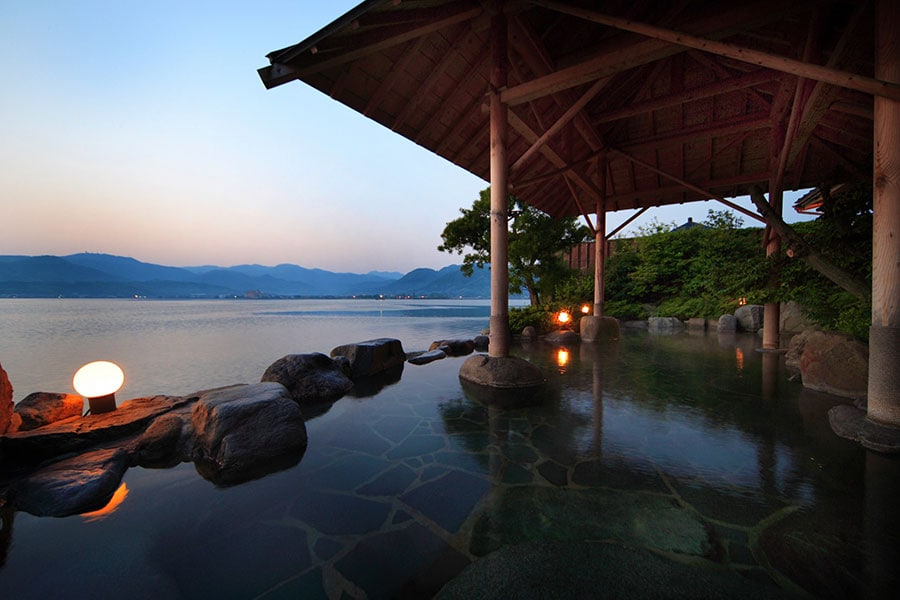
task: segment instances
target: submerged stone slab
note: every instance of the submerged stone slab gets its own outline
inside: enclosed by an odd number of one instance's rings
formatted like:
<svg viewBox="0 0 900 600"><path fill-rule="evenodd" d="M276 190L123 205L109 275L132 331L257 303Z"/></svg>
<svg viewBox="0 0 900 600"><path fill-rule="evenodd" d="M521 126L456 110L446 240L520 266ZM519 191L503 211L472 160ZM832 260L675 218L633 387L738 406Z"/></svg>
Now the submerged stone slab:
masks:
<svg viewBox="0 0 900 600"><path fill-rule="evenodd" d="M339 365L326 355L319 353L285 355L270 365L263 374L260 382L277 382L287 388L294 400L301 404L306 404L334 400L342 396L353 387L353 383L344 373Z"/></svg>
<svg viewBox="0 0 900 600"><path fill-rule="evenodd" d="M453 470L445 475L416 487L400 497L402 501L430 519L449 533L456 533L468 517L477 503L489 490L490 484L482 478L460 471Z"/></svg>
<svg viewBox="0 0 900 600"><path fill-rule="evenodd" d="M307 445L307 436L303 416L298 405L283 385L272 382L242 385L210 391L202 394L193 408L191 418L194 431L193 457L200 474L218 484L229 485L249 480L299 462Z"/></svg>
<svg viewBox="0 0 900 600"><path fill-rule="evenodd" d="M706 525L696 512L681 507L670 497L653 494L592 489L582 490L541 486L510 486L494 501L491 512L481 516L473 531L471 551L475 554L481 554L495 547L532 541L610 539L629 545L646 547L662 551L704 557L712 555L715 549L710 545Z"/></svg>
<svg viewBox="0 0 900 600"><path fill-rule="evenodd" d="M865 411L854 406L848 405L839 405L831 408L828 413L829 423L836 435L847 439L858 442L865 448L887 454L900 454L900 429L880 424L868 419Z"/></svg>
<svg viewBox="0 0 900 600"><path fill-rule="evenodd" d="M450 582L434 597L439 600L460 600L474 598L488 600L525 599L558 600L657 598L744 598L749 599L788 598L793 597L773 585L750 580L733 571L705 568L667 559L647 550L632 548L615 544L584 541L541 541L505 547L476 561Z"/></svg>
<svg viewBox="0 0 900 600"><path fill-rule="evenodd" d="M20 481L14 487L13 495L15 508L37 516L62 517L99 509L106 505L118 487L129 463L128 455L123 449L114 448L89 452L54 463L41 469Z"/></svg>
<svg viewBox="0 0 900 600"><path fill-rule="evenodd" d="M346 357L349 361L352 378L371 376L396 367L401 367L406 359L400 340L389 338L380 338L352 344L341 345L333 349L330 353L331 357Z"/></svg>

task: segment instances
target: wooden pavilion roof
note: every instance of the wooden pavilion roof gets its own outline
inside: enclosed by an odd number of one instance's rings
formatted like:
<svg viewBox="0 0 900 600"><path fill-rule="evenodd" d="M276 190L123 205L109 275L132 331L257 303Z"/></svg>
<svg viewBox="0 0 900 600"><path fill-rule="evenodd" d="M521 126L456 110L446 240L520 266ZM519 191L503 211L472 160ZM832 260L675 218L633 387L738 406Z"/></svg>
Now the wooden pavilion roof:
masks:
<svg viewBox="0 0 900 600"><path fill-rule="evenodd" d="M300 43L268 54L271 65L258 70L267 89L298 79L484 179L488 179L490 153L488 100L491 58L490 15L500 6L508 20L507 82L500 97L509 107L510 188L522 199L556 217L593 213L605 188L607 210L612 211L745 195L751 183L768 188L800 189L872 178L873 96L879 94L900 99L899 87L874 80L873 8L866 1L754 0L684 0L662 3L651 0L555 1L368 0Z"/></svg>

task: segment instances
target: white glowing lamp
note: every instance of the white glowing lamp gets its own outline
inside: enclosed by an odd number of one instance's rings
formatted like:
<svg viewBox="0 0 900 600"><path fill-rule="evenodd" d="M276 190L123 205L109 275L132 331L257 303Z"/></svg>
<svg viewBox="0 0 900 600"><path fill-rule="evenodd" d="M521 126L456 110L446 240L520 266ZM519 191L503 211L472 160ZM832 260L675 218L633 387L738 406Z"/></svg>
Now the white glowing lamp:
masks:
<svg viewBox="0 0 900 600"><path fill-rule="evenodd" d="M94 361L83 366L76 372L73 378L73 386L80 395L88 399L91 414L99 414L116 410L115 394L122 386L124 382L124 374L121 368L114 363L107 361Z"/></svg>
<svg viewBox="0 0 900 600"><path fill-rule="evenodd" d="M581 308L581 313L585 315L586 315L590 314L591 306L587 304L583 304Z"/></svg>
<svg viewBox="0 0 900 600"><path fill-rule="evenodd" d="M571 314L567 311L563 310L558 313L557 317L557 321L562 325L568 324L571 320Z"/></svg>

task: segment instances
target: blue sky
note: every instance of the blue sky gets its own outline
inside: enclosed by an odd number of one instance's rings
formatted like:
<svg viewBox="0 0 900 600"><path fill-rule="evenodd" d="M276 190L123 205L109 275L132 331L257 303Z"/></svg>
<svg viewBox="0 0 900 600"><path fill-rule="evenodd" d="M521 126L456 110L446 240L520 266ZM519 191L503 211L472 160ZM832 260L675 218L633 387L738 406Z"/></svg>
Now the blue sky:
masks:
<svg viewBox="0 0 900 600"><path fill-rule="evenodd" d="M407 270L422 266L438 268L458 261L459 257L436 251L444 225L475 200L487 183L298 82L265 91L256 73L268 52L300 41L356 5L351 1L271 1L264 3L229 1L0 0L0 227L0 254L65 254L86 251L132 256L144 261L178 266L291 263L337 271ZM648 210L629 230L653 220L682 223L690 216L701 221L715 202ZM631 215L624 212L609 215L609 230Z"/></svg>

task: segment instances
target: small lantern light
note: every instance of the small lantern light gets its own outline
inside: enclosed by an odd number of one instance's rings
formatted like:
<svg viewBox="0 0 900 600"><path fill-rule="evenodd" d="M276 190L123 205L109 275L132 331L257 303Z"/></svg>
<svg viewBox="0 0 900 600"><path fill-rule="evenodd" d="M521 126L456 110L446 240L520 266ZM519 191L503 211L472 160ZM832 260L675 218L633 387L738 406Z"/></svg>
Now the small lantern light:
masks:
<svg viewBox="0 0 900 600"><path fill-rule="evenodd" d="M114 363L107 361L95 361L82 366L75 374L73 378L73 386L80 395L88 399L91 414L99 414L116 410L115 394L122 386L124 382L124 374L121 368Z"/></svg>
<svg viewBox="0 0 900 600"><path fill-rule="evenodd" d="M557 320L560 325L564 326L571 322L571 314L565 310L561 310L557 315Z"/></svg>
<svg viewBox="0 0 900 600"><path fill-rule="evenodd" d="M590 314L591 306L587 304L583 304L581 308L581 313L585 315L586 315Z"/></svg>

